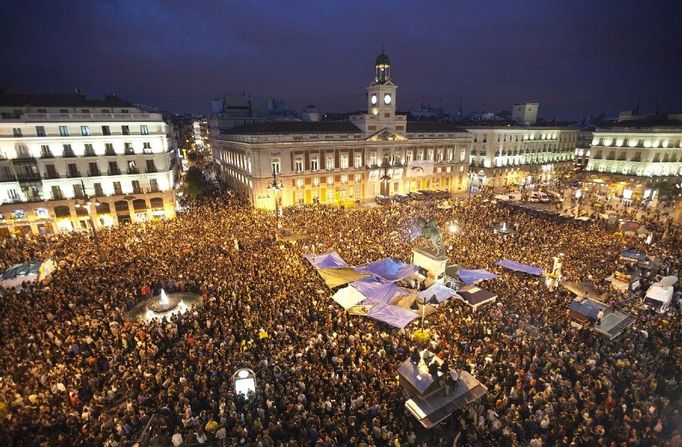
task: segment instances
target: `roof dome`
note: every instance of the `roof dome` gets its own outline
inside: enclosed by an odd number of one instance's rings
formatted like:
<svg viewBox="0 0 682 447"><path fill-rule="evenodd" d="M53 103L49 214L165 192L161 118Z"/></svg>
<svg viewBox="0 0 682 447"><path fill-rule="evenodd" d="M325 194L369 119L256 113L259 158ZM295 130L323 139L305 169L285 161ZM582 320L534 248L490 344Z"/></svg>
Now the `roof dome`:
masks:
<svg viewBox="0 0 682 447"><path fill-rule="evenodd" d="M376 59L375 65L390 65L390 61L387 55L382 51L382 52Z"/></svg>

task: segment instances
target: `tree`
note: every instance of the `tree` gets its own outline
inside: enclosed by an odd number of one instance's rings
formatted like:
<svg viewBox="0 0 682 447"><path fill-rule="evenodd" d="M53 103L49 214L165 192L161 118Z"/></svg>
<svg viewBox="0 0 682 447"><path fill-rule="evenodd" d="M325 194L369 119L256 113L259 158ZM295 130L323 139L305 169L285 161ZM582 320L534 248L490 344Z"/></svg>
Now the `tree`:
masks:
<svg viewBox="0 0 682 447"><path fill-rule="evenodd" d="M197 167L193 166L188 169L185 175L184 179L183 188L188 197L195 199L203 195L204 185L204 177L202 171Z"/></svg>

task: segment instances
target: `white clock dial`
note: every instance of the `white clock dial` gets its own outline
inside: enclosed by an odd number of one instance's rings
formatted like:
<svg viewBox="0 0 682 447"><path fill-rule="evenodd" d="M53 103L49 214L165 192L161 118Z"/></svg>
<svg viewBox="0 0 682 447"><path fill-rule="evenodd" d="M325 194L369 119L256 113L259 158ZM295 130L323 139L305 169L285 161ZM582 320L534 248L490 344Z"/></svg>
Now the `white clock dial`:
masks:
<svg viewBox="0 0 682 447"><path fill-rule="evenodd" d="M377 102L377 97L374 93L372 96L371 94L371 102L374 106Z"/></svg>
<svg viewBox="0 0 682 447"><path fill-rule="evenodd" d="M390 104L392 99L390 94L386 94L384 97L384 103L386 104Z"/></svg>

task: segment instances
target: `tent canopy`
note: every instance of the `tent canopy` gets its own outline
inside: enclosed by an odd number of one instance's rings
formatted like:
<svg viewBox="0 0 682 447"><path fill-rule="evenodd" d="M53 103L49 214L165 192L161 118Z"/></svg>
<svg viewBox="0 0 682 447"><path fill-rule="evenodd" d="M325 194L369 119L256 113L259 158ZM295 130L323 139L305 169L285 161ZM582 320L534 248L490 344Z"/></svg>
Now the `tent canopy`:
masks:
<svg viewBox="0 0 682 447"><path fill-rule="evenodd" d="M458 294L453 290L440 283L436 282L426 289L422 291L418 294L421 300L430 300L434 295L439 304L444 301Z"/></svg>
<svg viewBox="0 0 682 447"><path fill-rule="evenodd" d="M498 265L511 270L518 271L538 276L541 276L543 273L543 269L528 265L524 264L508 259L504 259L497 262L497 266Z"/></svg>
<svg viewBox="0 0 682 447"><path fill-rule="evenodd" d="M336 251L326 253L317 255L309 254L305 254L304 257L316 268L329 268L348 267L348 265L341 257Z"/></svg>
<svg viewBox="0 0 682 447"><path fill-rule="evenodd" d="M388 304L396 297L409 294L410 292L396 285L392 282L385 282L372 278L366 278L349 284L356 289L367 298L377 303L384 304Z"/></svg>
<svg viewBox="0 0 682 447"><path fill-rule="evenodd" d="M603 302L605 298L604 294L600 294L596 289L593 283L587 281L581 282L561 281L561 285L565 288L570 291L577 296L581 298L585 297L599 301Z"/></svg>
<svg viewBox="0 0 682 447"><path fill-rule="evenodd" d="M330 289L364 278L368 276L357 272L352 268L348 267L349 268L319 268L317 271Z"/></svg>
<svg viewBox="0 0 682 447"><path fill-rule="evenodd" d="M492 279L496 279L498 276L493 273L489 272L484 269L469 270L465 269L461 269L457 271L457 274L463 282L467 285L474 284L479 281Z"/></svg>
<svg viewBox="0 0 682 447"><path fill-rule="evenodd" d="M365 300L365 296L353 287L345 287L338 290L332 297L334 301L341 305L344 309L348 309L356 305L362 301Z"/></svg>
<svg viewBox="0 0 682 447"><path fill-rule="evenodd" d="M368 312L368 316L397 328L403 328L416 318L417 318L417 314L413 311L392 305L380 306L382 305L375 305Z"/></svg>
<svg viewBox="0 0 682 447"><path fill-rule="evenodd" d="M408 277L419 270L416 266L396 261L391 258L385 258L380 260L360 266L356 267L356 271L362 273L375 275L387 281L397 281Z"/></svg>
<svg viewBox="0 0 682 447"><path fill-rule="evenodd" d="M626 258L633 259L639 261L645 261L646 259L646 254L637 250L633 248L631 248L626 250L621 253L621 257Z"/></svg>
<svg viewBox="0 0 682 447"><path fill-rule="evenodd" d="M0 286L8 288L11 287L18 287L25 281L31 282L44 278L39 278L40 270L41 266L43 263L39 261L35 261L27 263L16 264L4 271L0 276Z"/></svg>

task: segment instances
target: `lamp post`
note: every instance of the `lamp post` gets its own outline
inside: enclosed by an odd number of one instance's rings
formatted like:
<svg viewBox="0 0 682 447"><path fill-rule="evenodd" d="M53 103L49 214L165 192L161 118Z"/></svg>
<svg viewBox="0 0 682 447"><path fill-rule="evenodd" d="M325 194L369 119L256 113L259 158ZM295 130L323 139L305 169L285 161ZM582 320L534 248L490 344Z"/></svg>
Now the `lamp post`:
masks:
<svg viewBox="0 0 682 447"><path fill-rule="evenodd" d="M380 179L382 183L382 195L386 197L389 197L389 181L391 180L391 176L388 173L388 167L390 166L390 162L389 164L385 158L382 164L382 168L384 169L384 174Z"/></svg>
<svg viewBox="0 0 682 447"><path fill-rule="evenodd" d="M83 180L81 180L81 186L83 194L83 197L82 201L76 201L75 206L77 208L84 207L87 211L88 217L90 224L97 252L100 260L103 260L103 257L96 228L96 227L91 215L90 208L93 205L97 206L101 203L95 198L94 202L90 200L90 198L86 192L85 186Z"/></svg>
<svg viewBox="0 0 682 447"><path fill-rule="evenodd" d="M277 173L274 165L272 171L273 177L272 182L268 183L268 188L274 192L275 209L276 217L276 224L278 231L281 227L280 214L279 191L283 189L283 185L282 181L277 178Z"/></svg>

